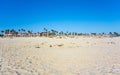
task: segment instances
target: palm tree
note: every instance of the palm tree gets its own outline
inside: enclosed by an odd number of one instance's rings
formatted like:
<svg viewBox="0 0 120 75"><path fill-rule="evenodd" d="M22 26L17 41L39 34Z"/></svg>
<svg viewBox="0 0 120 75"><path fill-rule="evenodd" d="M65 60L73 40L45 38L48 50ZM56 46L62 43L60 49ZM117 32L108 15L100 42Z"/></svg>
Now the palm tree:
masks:
<svg viewBox="0 0 120 75"><path fill-rule="evenodd" d="M79 33L75 32L75 36L79 35L77 34Z"/></svg>
<svg viewBox="0 0 120 75"><path fill-rule="evenodd" d="M62 31L58 33L60 34L58 35L63 36L64 32Z"/></svg>
<svg viewBox="0 0 120 75"><path fill-rule="evenodd" d="M4 34L4 31L2 29L1 33Z"/></svg>
<svg viewBox="0 0 120 75"><path fill-rule="evenodd" d="M112 37L113 36L112 32L109 32L109 36Z"/></svg>
<svg viewBox="0 0 120 75"><path fill-rule="evenodd" d="M31 34L32 34L32 31L28 30L28 33Z"/></svg>
<svg viewBox="0 0 120 75"><path fill-rule="evenodd" d="M117 37L120 35L116 32L114 32L114 36Z"/></svg>
<svg viewBox="0 0 120 75"><path fill-rule="evenodd" d="M2 36L3 38L4 34L4 31L2 29L1 32L3 34L0 34L0 38Z"/></svg>
<svg viewBox="0 0 120 75"><path fill-rule="evenodd" d="M21 30L19 28L18 30L19 34Z"/></svg>
<svg viewBox="0 0 120 75"><path fill-rule="evenodd" d="M20 36L22 35L21 30L22 29L18 29L18 33L17 31L19 37Z"/></svg>
<svg viewBox="0 0 120 75"><path fill-rule="evenodd" d="M55 33L57 36L59 32L57 31L55 31Z"/></svg>
<svg viewBox="0 0 120 75"><path fill-rule="evenodd" d="M49 35L49 33L47 29L45 27L44 29L44 33L45 31L47 38Z"/></svg>
<svg viewBox="0 0 120 75"><path fill-rule="evenodd" d="M32 32L33 31L28 30L28 33L31 37Z"/></svg>
<svg viewBox="0 0 120 75"><path fill-rule="evenodd" d="M21 34L23 37L23 33L24 34L26 30L22 28L21 30Z"/></svg>
<svg viewBox="0 0 120 75"><path fill-rule="evenodd" d="M67 37L69 32L67 31L66 31L65 35L66 33L66 35Z"/></svg>
<svg viewBox="0 0 120 75"><path fill-rule="evenodd" d="M24 34L26 30L25 29L21 29L21 30Z"/></svg>
<svg viewBox="0 0 120 75"><path fill-rule="evenodd" d="M55 34L55 30L51 29L51 35L54 36Z"/></svg>

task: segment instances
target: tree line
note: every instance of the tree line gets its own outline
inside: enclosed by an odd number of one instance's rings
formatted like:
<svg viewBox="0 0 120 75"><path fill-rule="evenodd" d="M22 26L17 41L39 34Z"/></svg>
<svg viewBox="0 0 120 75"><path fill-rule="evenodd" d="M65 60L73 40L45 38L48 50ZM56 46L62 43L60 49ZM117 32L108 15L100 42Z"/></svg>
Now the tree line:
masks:
<svg viewBox="0 0 120 75"><path fill-rule="evenodd" d="M85 33L71 32L66 31L66 32L54 30L54 29L49 30L45 28L44 28L42 32L34 32L31 30L26 30L22 28L23 29L19 29L16 31L15 29L11 29L1 30L1 32L0 36L3 37L27 37L42 36L48 37L61 36L103 36L116 37L120 36L120 34L116 32L110 32L107 34L103 32L101 33Z"/></svg>

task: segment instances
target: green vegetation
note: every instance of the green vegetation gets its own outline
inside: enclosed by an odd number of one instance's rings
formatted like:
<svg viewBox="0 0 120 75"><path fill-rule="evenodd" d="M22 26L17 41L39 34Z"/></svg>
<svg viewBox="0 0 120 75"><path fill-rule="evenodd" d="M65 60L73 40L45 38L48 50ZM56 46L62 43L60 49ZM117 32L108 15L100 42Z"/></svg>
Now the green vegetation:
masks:
<svg viewBox="0 0 120 75"><path fill-rule="evenodd" d="M63 36L71 37L78 36L93 36L102 37L100 36L109 37L116 37L120 36L120 34L116 32L110 32L107 34L103 32L101 33L96 34L98 33L83 33L71 32L65 31L67 32L59 31L52 29L49 31L49 30L45 28L44 27L43 32L39 32L35 33L31 31L33 30L26 30L22 28L23 29L18 29L17 31L13 29L11 29L1 30L0 38L1 37L11 37L9 36L14 37L38 37L36 36L41 37L48 37Z"/></svg>

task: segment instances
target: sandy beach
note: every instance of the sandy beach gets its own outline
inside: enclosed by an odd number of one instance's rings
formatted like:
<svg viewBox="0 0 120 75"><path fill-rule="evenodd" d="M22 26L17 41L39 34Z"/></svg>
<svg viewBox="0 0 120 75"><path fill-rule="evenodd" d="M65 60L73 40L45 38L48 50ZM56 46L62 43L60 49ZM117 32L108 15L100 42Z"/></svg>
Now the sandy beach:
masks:
<svg viewBox="0 0 120 75"><path fill-rule="evenodd" d="M39 37L19 37L17 38L0 38L0 75L120 75L120 37L109 38L109 37L98 38L92 37L84 37L67 38L69 37L64 38L60 38L54 37L55 38Z"/></svg>

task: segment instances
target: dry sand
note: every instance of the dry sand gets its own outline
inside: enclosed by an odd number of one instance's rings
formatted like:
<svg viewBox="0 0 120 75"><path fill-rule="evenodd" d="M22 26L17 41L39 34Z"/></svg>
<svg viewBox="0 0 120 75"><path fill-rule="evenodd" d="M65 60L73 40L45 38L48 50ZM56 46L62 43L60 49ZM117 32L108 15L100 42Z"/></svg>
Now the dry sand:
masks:
<svg viewBox="0 0 120 75"><path fill-rule="evenodd" d="M12 38L14 39L6 38L0 38L0 75L120 75L120 39L119 37L115 38L92 38L94 37L86 38L81 37L77 38L65 38L59 39L61 38L56 38L28 37L24 38L20 37L22 38Z"/></svg>

